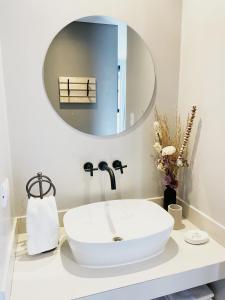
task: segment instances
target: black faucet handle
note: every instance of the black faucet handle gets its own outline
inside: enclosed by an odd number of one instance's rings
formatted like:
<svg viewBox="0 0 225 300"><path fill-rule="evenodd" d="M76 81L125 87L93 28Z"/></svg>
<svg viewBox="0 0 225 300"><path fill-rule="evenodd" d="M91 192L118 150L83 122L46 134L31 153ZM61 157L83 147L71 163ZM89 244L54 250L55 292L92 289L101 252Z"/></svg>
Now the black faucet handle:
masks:
<svg viewBox="0 0 225 300"><path fill-rule="evenodd" d="M116 161L113 161L112 165L115 170L120 170L121 174L123 174L123 169L128 167L126 166L128 165L122 165L122 162L118 160L114 160Z"/></svg>
<svg viewBox="0 0 225 300"><path fill-rule="evenodd" d="M90 172L90 176L93 176L93 172L98 170L98 168L94 168L92 163L90 162L86 162L83 167L85 171L86 172Z"/></svg>

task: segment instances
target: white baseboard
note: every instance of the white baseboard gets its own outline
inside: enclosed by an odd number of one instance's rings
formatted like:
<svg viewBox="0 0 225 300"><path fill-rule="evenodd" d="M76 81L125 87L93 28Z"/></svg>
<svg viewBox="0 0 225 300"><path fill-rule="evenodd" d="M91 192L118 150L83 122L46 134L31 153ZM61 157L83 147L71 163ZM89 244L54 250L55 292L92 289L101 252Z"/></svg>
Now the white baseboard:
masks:
<svg viewBox="0 0 225 300"><path fill-rule="evenodd" d="M180 204L183 208L183 214L184 218L186 218L200 229L208 232L209 235L219 243L223 246L225 247L225 226L219 223L215 220L204 213L193 206L189 204L180 198L178 196L177 200L178 204Z"/></svg>
<svg viewBox="0 0 225 300"><path fill-rule="evenodd" d="M0 288L0 300L10 300L11 288L13 273L15 258L16 247L17 241L17 219L15 218L14 217L13 222L12 229L8 247L9 251L8 252L8 256L6 260L4 276L2 285Z"/></svg>

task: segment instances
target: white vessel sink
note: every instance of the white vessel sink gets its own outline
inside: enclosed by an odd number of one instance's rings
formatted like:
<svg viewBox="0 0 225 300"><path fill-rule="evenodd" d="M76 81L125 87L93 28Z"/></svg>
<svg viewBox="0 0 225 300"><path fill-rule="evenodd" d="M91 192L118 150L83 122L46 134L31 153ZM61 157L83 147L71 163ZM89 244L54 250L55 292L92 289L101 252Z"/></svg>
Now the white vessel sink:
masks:
<svg viewBox="0 0 225 300"><path fill-rule="evenodd" d="M105 267L109 267L133 263L145 260L157 255L163 251L172 230L174 222L173 218L162 208L158 205L150 201L141 199L115 200L90 204L69 210L64 217L64 225L70 247L76 261L81 265L94 268Z"/></svg>

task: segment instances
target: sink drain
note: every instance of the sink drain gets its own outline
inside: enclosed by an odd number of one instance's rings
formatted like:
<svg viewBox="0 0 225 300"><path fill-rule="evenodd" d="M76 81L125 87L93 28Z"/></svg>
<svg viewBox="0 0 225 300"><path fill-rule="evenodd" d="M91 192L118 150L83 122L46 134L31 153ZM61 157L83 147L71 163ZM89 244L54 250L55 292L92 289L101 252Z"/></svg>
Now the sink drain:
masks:
<svg viewBox="0 0 225 300"><path fill-rule="evenodd" d="M124 240L122 239L124 238L117 236L115 236L115 238L114 236L112 240L116 242Z"/></svg>

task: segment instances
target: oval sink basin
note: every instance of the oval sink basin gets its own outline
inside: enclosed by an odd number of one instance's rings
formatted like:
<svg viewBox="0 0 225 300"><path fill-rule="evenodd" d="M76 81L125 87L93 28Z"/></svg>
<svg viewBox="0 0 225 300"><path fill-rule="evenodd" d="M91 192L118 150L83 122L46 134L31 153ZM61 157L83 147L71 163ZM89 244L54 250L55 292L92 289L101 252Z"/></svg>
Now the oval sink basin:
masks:
<svg viewBox="0 0 225 300"><path fill-rule="evenodd" d="M141 199L131 199L129 200L116 200L94 203L71 209L64 215L64 224L65 230L71 250L76 261L81 265L94 268L105 267L110 267L139 262L148 259L157 255L163 251L168 240L173 227L174 221L172 217L162 208L158 205L150 201Z"/></svg>

